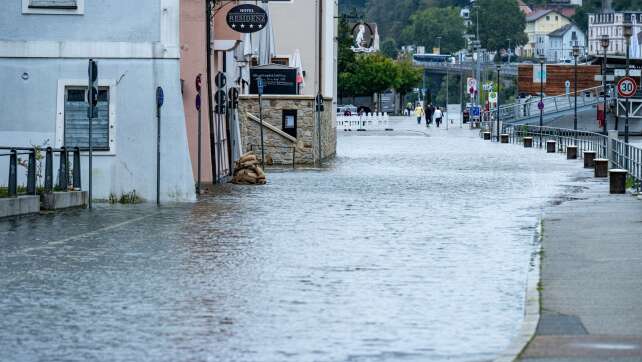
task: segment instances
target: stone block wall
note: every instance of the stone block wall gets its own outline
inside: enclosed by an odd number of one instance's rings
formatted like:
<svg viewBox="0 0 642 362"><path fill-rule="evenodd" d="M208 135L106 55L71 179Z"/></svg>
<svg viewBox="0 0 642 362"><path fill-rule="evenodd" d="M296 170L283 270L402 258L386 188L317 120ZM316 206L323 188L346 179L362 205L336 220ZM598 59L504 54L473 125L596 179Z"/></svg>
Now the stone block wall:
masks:
<svg viewBox="0 0 642 362"><path fill-rule="evenodd" d="M266 163L280 165L291 165L293 161L293 147L295 151L294 159L296 164L314 164L318 158L319 142L315 118L314 105L314 97L295 95L265 95L263 99L263 107L264 137ZM239 105L239 113L241 137L243 153L253 149L260 157L260 123L247 114L259 117L259 111L258 96L252 95L240 96ZM332 106L332 99L324 99L325 109L321 117L321 147L323 159L333 158L336 153L336 125L333 117ZM282 131L282 110L297 110L297 136L294 140Z"/></svg>

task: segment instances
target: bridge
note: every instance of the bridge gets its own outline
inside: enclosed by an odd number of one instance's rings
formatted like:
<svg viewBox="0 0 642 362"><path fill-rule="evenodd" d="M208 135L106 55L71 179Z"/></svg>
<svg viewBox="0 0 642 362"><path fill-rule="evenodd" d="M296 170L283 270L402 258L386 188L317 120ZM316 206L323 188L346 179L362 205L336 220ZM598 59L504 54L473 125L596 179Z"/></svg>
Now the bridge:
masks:
<svg viewBox="0 0 642 362"><path fill-rule="evenodd" d="M428 62L415 60L415 64L425 67L423 69L436 73L461 74L476 72L476 67L475 63L460 63L456 64L445 62ZM519 63L502 63L501 72L502 76L511 76L516 77L518 72L518 67ZM488 62L483 62L479 64L481 71L496 71L496 63Z"/></svg>

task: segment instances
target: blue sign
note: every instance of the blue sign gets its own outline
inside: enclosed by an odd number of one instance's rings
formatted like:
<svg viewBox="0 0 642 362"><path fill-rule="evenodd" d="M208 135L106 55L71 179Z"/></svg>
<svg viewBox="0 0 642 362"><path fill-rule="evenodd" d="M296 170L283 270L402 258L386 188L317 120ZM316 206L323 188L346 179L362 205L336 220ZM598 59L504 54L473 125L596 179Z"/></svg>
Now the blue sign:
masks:
<svg viewBox="0 0 642 362"><path fill-rule="evenodd" d="M156 91L156 99L157 107L161 107L163 105L164 101L164 93L162 87L159 86Z"/></svg>
<svg viewBox="0 0 642 362"><path fill-rule="evenodd" d="M201 95L199 94L196 95L195 105L197 110L200 111L201 109Z"/></svg>
<svg viewBox="0 0 642 362"><path fill-rule="evenodd" d="M473 117L479 117L481 113L481 109L480 106L475 106L473 107L472 108L472 112L471 112Z"/></svg>
<svg viewBox="0 0 642 362"><path fill-rule="evenodd" d="M257 82L258 94L262 95L264 91L264 83L263 79L259 77L257 80Z"/></svg>

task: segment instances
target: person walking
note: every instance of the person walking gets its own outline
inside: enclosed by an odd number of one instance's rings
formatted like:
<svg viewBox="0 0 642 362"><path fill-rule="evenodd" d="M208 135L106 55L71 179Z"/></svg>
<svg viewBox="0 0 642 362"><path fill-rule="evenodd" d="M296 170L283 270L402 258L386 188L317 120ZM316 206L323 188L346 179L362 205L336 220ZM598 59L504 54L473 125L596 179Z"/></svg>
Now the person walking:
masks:
<svg viewBox="0 0 642 362"><path fill-rule="evenodd" d="M426 113L426 127L430 127L430 125L432 122L433 117L435 109L433 105L431 103L427 106Z"/></svg>
<svg viewBox="0 0 642 362"><path fill-rule="evenodd" d="M424 110L420 103L419 103L415 109L415 115L417 118L417 124L420 125L421 123L421 119L424 114Z"/></svg>
<svg viewBox="0 0 642 362"><path fill-rule="evenodd" d="M440 107L437 107L434 114L436 126L439 128L442 121L443 116L443 112L442 112Z"/></svg>

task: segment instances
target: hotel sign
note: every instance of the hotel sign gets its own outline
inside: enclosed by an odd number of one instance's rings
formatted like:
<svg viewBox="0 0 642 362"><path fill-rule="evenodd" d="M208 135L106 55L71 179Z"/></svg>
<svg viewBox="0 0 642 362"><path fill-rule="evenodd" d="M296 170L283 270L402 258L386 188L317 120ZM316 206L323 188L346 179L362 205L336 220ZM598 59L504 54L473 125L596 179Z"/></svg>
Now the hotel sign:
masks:
<svg viewBox="0 0 642 362"><path fill-rule="evenodd" d="M258 6L250 4L243 4L234 7L229 11L226 18L228 26L235 31L243 33L253 33L262 30L266 25L268 21L268 16L265 10Z"/></svg>

